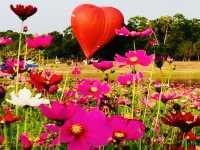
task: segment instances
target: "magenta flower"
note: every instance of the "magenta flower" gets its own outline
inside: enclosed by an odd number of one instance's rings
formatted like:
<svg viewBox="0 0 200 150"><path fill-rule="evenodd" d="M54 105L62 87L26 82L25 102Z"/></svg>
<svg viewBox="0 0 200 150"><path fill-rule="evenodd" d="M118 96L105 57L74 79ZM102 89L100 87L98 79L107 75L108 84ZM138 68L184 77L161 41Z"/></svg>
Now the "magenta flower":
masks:
<svg viewBox="0 0 200 150"><path fill-rule="evenodd" d="M74 66L72 69L71 74L75 76L79 76L81 73L81 71L79 67L78 66Z"/></svg>
<svg viewBox="0 0 200 150"><path fill-rule="evenodd" d="M68 150L89 150L92 148L99 148L99 147L107 144L108 140L111 135L111 129L108 125L107 119L106 118L104 114L100 110L96 109L92 109L92 110L88 112L80 108L72 118L66 121L64 125L61 127L60 132L60 136L55 139L53 142L57 144L62 143L68 143Z"/></svg>
<svg viewBox="0 0 200 150"><path fill-rule="evenodd" d="M141 121L134 119L129 120L124 118L121 116L111 116L113 117L109 118L109 123L112 128L112 140L113 142L118 141L131 140L129 141L137 140L143 137L145 132L145 127L142 121Z"/></svg>
<svg viewBox="0 0 200 150"><path fill-rule="evenodd" d="M151 36L154 32L152 28L148 28L143 31L139 32L140 31L130 31L125 27L120 28L122 29L117 29L116 28L115 33L120 36L124 36L139 37L146 37Z"/></svg>
<svg viewBox="0 0 200 150"><path fill-rule="evenodd" d="M124 75L119 75L117 78L118 83L121 85L132 85L133 83L137 83L142 80L143 76L144 76L142 72L137 72L136 74L128 73Z"/></svg>
<svg viewBox="0 0 200 150"><path fill-rule="evenodd" d="M125 57L121 56L117 54L115 56L115 61L118 62L120 67L128 65L133 66L138 65L138 64L143 66L147 66L151 64L153 60L153 55L149 55L149 57L144 50L138 50L134 51L130 51L125 53Z"/></svg>
<svg viewBox="0 0 200 150"><path fill-rule="evenodd" d="M111 61L103 61L99 62L94 62L92 63L94 67L102 71L105 71L112 68L113 66L113 62Z"/></svg>
<svg viewBox="0 0 200 150"><path fill-rule="evenodd" d="M47 118L51 120L62 121L69 119L75 112L76 109L80 107L76 105L74 105L72 104L67 106L58 102L59 101L51 101L51 107L50 107L47 105L41 104L39 108L43 115L47 117Z"/></svg>
<svg viewBox="0 0 200 150"><path fill-rule="evenodd" d="M108 83L104 82L105 83L101 83L99 80L91 79L85 79L81 81L80 81L78 85L77 86L77 90L79 94L86 96L91 96L97 98L101 97L103 95L107 94L111 89Z"/></svg>
<svg viewBox="0 0 200 150"><path fill-rule="evenodd" d="M24 133L20 135L20 138L21 146L23 149L24 150L31 150L33 145L33 142L28 138L28 134L26 133Z"/></svg>
<svg viewBox="0 0 200 150"><path fill-rule="evenodd" d="M51 35L47 34L45 35L38 35L32 38L28 38L26 39L26 43L28 47L28 48L39 49L43 49L49 47L53 40L53 37Z"/></svg>
<svg viewBox="0 0 200 150"><path fill-rule="evenodd" d="M117 35L122 36L129 36L130 35L130 31L125 27L120 28L122 29L116 29L115 32Z"/></svg>
<svg viewBox="0 0 200 150"><path fill-rule="evenodd" d="M11 45L13 42L12 38L10 37L0 37L0 46L4 46Z"/></svg>

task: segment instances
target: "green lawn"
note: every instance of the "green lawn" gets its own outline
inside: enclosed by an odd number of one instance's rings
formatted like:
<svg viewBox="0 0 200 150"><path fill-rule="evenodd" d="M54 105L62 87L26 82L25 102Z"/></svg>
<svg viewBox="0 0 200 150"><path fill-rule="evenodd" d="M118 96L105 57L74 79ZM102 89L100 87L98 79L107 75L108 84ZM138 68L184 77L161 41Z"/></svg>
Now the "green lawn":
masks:
<svg viewBox="0 0 200 150"><path fill-rule="evenodd" d="M145 75L147 76L151 76L151 71L153 79L162 79L166 80L170 77L171 80L175 80L186 81L191 80L195 81L199 80L200 82L200 62L194 61L192 62L174 62L173 65L176 65L175 70L172 70L169 64L166 62L163 67L162 71L154 66L144 67L146 68L142 67L137 68L137 70L144 71ZM92 65L84 65L80 63L79 66L81 69L81 76L87 78L102 78L102 74L101 72L96 70ZM57 72L68 74L70 71L72 67L72 65L70 65L70 66L64 63L60 64L49 64L43 67L43 68L47 69L47 68L55 70ZM131 69L127 67L121 68L117 68L119 67L115 66L115 72L112 76L114 79L117 74L122 73L130 72L132 70ZM151 69L152 70L154 71L152 72ZM171 78L170 76L171 73Z"/></svg>

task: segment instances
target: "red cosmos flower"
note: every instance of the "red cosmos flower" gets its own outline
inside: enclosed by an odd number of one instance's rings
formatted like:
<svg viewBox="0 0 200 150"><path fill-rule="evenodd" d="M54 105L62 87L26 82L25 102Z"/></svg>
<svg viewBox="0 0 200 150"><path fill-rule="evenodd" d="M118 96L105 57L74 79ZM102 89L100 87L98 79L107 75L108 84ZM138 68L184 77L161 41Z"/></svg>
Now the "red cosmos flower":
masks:
<svg viewBox="0 0 200 150"><path fill-rule="evenodd" d="M46 71L38 72L30 72L30 76L31 80L29 82L36 88L38 92L43 92L47 91L48 93L52 94L57 91L58 87L58 85L57 84L61 82L63 78L63 76L58 74L55 74L49 71L45 70Z"/></svg>
<svg viewBox="0 0 200 150"><path fill-rule="evenodd" d="M167 115L166 116L161 118L164 124L165 123L167 125L176 127L180 128L180 130L184 133L183 136L183 137L188 136L186 137L193 140L197 138L194 137L195 135L191 133L191 130L193 127L200 126L200 116L195 116L190 112L177 112L175 113L171 113Z"/></svg>
<svg viewBox="0 0 200 150"><path fill-rule="evenodd" d="M27 6L20 4L15 5L17 6L10 5L11 10L23 21L27 19L27 18L31 16L37 12L37 8L31 5L27 5Z"/></svg>
<svg viewBox="0 0 200 150"><path fill-rule="evenodd" d="M4 115L0 116L0 123L4 124L5 123L9 124L17 121L20 120L20 116L14 116L12 113L12 112L10 108L5 108L4 111Z"/></svg>

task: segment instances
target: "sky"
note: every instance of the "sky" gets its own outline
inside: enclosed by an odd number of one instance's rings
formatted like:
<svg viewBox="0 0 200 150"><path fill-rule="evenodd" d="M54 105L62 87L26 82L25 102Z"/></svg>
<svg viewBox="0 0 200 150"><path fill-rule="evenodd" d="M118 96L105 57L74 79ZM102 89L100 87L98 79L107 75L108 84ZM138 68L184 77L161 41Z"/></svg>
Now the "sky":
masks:
<svg viewBox="0 0 200 150"><path fill-rule="evenodd" d="M73 9L77 6L81 4L88 3L94 4L98 6L111 6L116 8L120 10L123 14L125 18L125 24L129 18L135 16L144 16L150 19L154 19L161 16L166 15L170 15L172 16L177 13L182 13L188 18L200 18L200 0L0 0L0 31L4 31L8 30L19 31L20 25L20 21L15 15L9 8L10 4L16 4L20 3L25 4L30 4L34 5L38 8L38 12L33 16L26 20L25 24L29 27L29 32L34 33L45 33L57 30L62 32L64 29L70 25L70 20Z"/></svg>

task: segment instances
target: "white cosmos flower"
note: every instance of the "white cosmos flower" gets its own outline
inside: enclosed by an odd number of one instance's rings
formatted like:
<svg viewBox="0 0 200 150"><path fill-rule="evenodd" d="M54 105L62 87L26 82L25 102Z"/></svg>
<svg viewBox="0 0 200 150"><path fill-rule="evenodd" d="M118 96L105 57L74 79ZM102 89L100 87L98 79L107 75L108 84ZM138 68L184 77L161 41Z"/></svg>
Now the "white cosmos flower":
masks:
<svg viewBox="0 0 200 150"><path fill-rule="evenodd" d="M11 94L11 99L9 100L8 98L6 101L14 105L21 106L21 107L26 106L36 107L40 105L41 104L48 104L51 102L47 99L41 98L42 95L40 93L35 95L36 96L32 96L32 94L30 90L24 87L24 88L19 90L18 95L13 91Z"/></svg>

